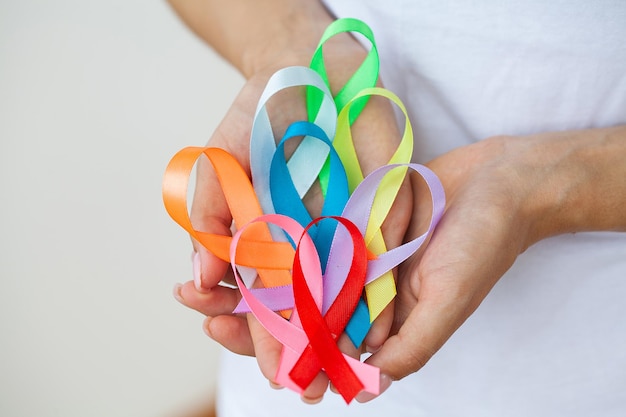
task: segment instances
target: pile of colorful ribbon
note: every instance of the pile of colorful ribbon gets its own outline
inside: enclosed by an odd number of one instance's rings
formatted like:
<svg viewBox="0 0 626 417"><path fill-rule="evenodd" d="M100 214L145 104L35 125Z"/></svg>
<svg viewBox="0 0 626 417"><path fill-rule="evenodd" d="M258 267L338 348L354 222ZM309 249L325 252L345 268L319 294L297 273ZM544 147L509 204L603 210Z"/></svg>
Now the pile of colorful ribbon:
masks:
<svg viewBox="0 0 626 417"><path fill-rule="evenodd" d="M372 31L365 23L355 19L339 19L327 28L312 59L310 67L289 67L276 72L269 81L258 103L250 138L250 178L234 157L219 148L188 147L177 153L167 166L163 184L163 197L167 211L193 238L218 257L231 264L242 298L234 313L252 313L284 347L275 382L301 393L320 371L324 371L348 404L362 389L376 395L379 391L379 370L342 353L337 346L337 338L345 332L356 347L361 345L374 320L396 295L392 270L421 247L433 231L443 212L445 201L442 185L434 173L424 166L410 163L413 146L413 134L406 110L397 96L387 90L377 87L379 59ZM405 115L404 131L398 147L388 164L379 168L364 178L352 139L351 127L372 95L390 99ZM192 228L187 206L187 192L189 177L196 162L203 155L208 158L217 176L232 215L236 232L232 237L206 233ZM429 227L422 235L388 251L380 229L409 170L414 171L422 177L431 192L432 212ZM334 98L330 93L322 50L326 40L342 32L358 32L372 43L369 52L359 68ZM306 87L307 120L290 124L280 142L276 143L266 104L277 93L290 87ZM320 218L312 218L301 199L317 180L320 184L324 200ZM303 138L289 159L285 155L285 144L293 138Z"/></svg>

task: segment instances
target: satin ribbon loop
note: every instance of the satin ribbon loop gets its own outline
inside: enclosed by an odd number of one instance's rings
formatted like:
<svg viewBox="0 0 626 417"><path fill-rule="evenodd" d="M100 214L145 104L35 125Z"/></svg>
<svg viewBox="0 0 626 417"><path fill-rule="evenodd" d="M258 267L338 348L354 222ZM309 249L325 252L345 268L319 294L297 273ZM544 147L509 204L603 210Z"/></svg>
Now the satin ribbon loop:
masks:
<svg viewBox="0 0 626 417"><path fill-rule="evenodd" d="M303 226L312 223L312 218L297 192L287 166L284 149L285 145L289 140L302 136L317 139L325 144L329 149L330 174L328 191L325 197L321 212L322 216L340 215L349 197L346 174L340 159L333 147L332 143L323 130L316 125L308 122L296 122L290 125L281 141L278 145L271 161L270 178L270 189L273 203L276 213L287 215L295 219ZM324 270L336 226L331 222L323 222L319 225L314 225L308 229L317 247L321 262ZM296 168L304 170L308 169L308 165Z"/></svg>
<svg viewBox="0 0 626 417"><path fill-rule="evenodd" d="M346 103L351 100L362 89L375 86L378 80L379 68L379 56L373 32L369 26L362 21L351 18L345 18L337 20L330 24L323 34L311 60L310 68L318 72L328 87L329 85L328 75L323 55L323 45L331 38L339 34L349 32L360 34L371 43L371 48L359 67L336 95L334 99L338 111L342 110ZM307 88L307 107L310 121L314 120L320 105L321 95L316 91ZM356 105L357 109L352 115L351 124L356 120L368 101L362 100Z"/></svg>
<svg viewBox="0 0 626 417"><path fill-rule="evenodd" d="M259 100L252 127L250 142L250 166L252 182L264 213L275 213L271 198L269 179L270 175L270 163L276 150L276 142L266 106L271 97L283 90L294 87L306 86L319 92L321 98L318 104L319 111L311 121L321 128L330 140L335 137L337 113L332 96L325 83L316 72L306 67L293 66L277 71L269 80ZM305 137L289 159L288 166L293 183L300 197L303 197L317 178L328 154L328 147L315 138ZM305 170L292 168L295 166L301 167L308 166Z"/></svg>
<svg viewBox="0 0 626 417"><path fill-rule="evenodd" d="M169 163L164 174L162 190L164 205L170 216L198 242L212 253L226 262L230 261L230 253L231 237L198 231L192 225L187 206L187 193L190 174L198 159L204 155L212 165L221 186L231 214L236 225L245 224L263 213L247 175L236 159L222 149L209 147L187 147L176 153ZM243 265L259 269L259 275L265 287L291 285L291 276L289 272L293 262L294 250L287 242L274 242L268 228L260 224L248 238L240 242L239 262Z"/></svg>
<svg viewBox="0 0 626 417"><path fill-rule="evenodd" d="M394 164L381 167L371 173L364 180L357 188L346 205L342 216L350 218L362 233L369 221L369 215L363 211L362 207L371 207L373 202L378 197L378 193L387 175L393 175L393 171L398 170L406 171L407 169L417 173L425 183L430 194L431 204L430 221L426 230L420 235L410 241L379 255L377 258L369 261L366 280L366 284L374 282L385 273L396 267L414 253L421 248L434 231L445 210L445 194L442 183L434 172L424 165L410 163L406 164ZM334 255L332 250L328 262L333 262L335 256L343 256L340 254ZM333 242L333 247L340 246L342 241ZM330 297L326 287L324 297Z"/></svg>

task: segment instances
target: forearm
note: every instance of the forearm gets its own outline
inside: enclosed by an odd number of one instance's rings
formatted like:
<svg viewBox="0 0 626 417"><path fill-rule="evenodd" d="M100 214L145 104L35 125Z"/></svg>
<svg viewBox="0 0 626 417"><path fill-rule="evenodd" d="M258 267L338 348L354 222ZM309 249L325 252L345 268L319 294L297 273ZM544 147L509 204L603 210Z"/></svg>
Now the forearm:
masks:
<svg viewBox="0 0 626 417"><path fill-rule="evenodd" d="M531 175L536 176L536 188L531 193L529 201L534 202L525 206L533 219L530 225L529 238L530 243L555 234L588 231L626 231L626 125L617 127L554 133L549 134L549 139L542 137L548 135L536 135L530 138L527 150L525 171L517 171L518 176ZM541 142L545 145L532 150L533 141Z"/></svg>
<svg viewBox="0 0 626 417"><path fill-rule="evenodd" d="M319 1L305 0L230 0L226 1L210 0L168 0L170 4L185 23L202 39L210 45L248 78L274 60L289 61L293 64L307 65L320 37L324 30L333 19Z"/></svg>

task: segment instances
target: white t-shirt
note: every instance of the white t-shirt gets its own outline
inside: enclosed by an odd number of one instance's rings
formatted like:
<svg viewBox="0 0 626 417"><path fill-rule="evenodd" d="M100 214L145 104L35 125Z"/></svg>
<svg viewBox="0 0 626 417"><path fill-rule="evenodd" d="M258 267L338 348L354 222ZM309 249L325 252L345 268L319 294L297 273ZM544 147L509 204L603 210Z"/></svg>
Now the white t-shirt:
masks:
<svg viewBox="0 0 626 417"><path fill-rule="evenodd" d="M560 236L541 241L522 254L477 310L422 370L392 385L388 391L372 403L344 405L340 397L329 393L320 405L307 406L292 391L271 391L253 359L224 354L219 381L218 410L223 417L254 416L416 416L511 417L515 416L620 417L626 416L626 233L580 233ZM381 72L385 86L399 95L407 106L415 133L415 161L424 162L451 149L499 134L523 135L538 132L612 126L626 123L626 0L558 0L478 1L418 0L391 1L329 0L326 5L338 17L358 17L374 29L381 57Z"/></svg>

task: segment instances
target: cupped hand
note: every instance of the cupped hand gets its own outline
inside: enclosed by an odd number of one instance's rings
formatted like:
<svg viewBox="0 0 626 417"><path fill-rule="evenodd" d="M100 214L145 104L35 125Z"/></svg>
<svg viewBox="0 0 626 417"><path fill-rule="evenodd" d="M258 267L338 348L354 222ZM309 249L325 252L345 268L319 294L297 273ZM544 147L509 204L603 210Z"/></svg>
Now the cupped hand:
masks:
<svg viewBox="0 0 626 417"><path fill-rule="evenodd" d="M398 290L392 334L379 351L368 359L368 363L377 366L393 380L400 379L420 369L476 309L492 288L525 249L541 239L561 233L588 230L622 230L625 217L615 210L615 196L626 196L623 181L625 148L623 138L625 128L539 134L526 137L495 137L449 152L427 164L440 178L446 191L447 202L445 212L426 248L402 264L398 276ZM422 199L424 184L414 180L415 210L407 240L423 232L429 212L429 199Z"/></svg>

